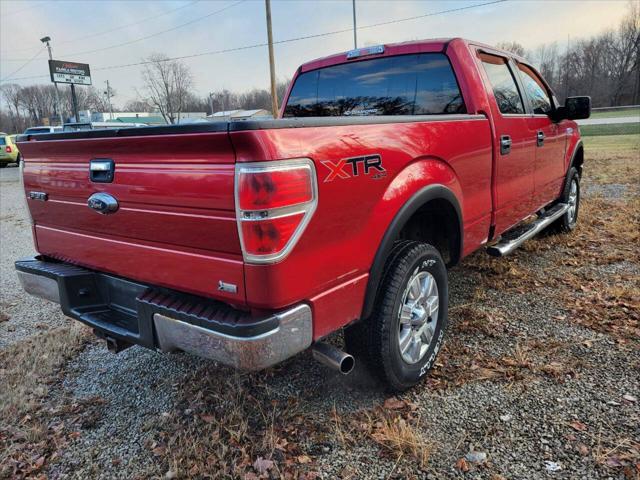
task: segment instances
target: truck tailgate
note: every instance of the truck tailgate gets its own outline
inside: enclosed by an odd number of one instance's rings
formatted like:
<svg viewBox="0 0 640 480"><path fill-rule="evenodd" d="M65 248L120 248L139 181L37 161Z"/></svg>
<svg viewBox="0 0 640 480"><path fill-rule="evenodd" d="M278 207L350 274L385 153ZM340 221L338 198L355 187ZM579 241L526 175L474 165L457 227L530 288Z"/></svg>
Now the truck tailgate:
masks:
<svg viewBox="0 0 640 480"><path fill-rule="evenodd" d="M19 144L24 160L24 183L30 211L34 221L37 247L41 254L90 268L149 283L241 304L245 302L242 258L235 217L234 196L234 171L235 155L226 131L217 132L79 139L32 139ZM87 206L89 196L99 192L107 193L117 200L119 209L111 214L101 214ZM90 161L113 160L114 174L112 182L102 183L90 180ZM218 290L219 282L236 285L236 292Z"/></svg>

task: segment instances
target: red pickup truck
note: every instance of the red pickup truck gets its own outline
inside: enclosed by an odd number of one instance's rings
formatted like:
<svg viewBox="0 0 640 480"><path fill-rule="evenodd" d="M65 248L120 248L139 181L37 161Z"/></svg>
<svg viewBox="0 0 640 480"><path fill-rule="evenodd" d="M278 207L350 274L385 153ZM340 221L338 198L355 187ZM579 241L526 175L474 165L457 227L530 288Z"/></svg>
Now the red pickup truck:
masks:
<svg viewBox="0 0 640 480"><path fill-rule="evenodd" d="M297 70L277 119L26 135L19 138L25 189L38 256L15 262L25 291L60 303L65 314L91 326L115 352L134 344L164 351L184 350L241 369L255 370L274 365L312 346L315 357L347 373L353 366L354 357L321 341L344 326L347 351L366 360L391 388L401 390L416 384L432 365L441 345L447 322L447 268L482 246L492 255L503 256L547 226L567 232L574 228L578 216L583 149L575 119L590 116L590 97L571 97L562 106L532 65L510 53L459 38L368 47L308 62Z"/></svg>

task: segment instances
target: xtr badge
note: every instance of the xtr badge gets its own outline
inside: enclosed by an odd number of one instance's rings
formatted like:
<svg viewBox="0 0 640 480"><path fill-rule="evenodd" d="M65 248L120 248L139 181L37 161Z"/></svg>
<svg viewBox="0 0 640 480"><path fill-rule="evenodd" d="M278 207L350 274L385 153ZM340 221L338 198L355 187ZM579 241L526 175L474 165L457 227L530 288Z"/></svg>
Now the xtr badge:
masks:
<svg viewBox="0 0 640 480"><path fill-rule="evenodd" d="M362 156L341 159L336 162L328 161L321 161L321 163L331 171L325 178L323 182L330 182L336 179L348 179L352 177L357 177L362 174L367 175L374 173L372 178L376 179L386 176L386 171L382 165L381 155L377 154Z"/></svg>
<svg viewBox="0 0 640 480"><path fill-rule="evenodd" d="M117 211L119 207L118 201L112 195L102 192L92 194L87 201L88 207L101 214L109 214L113 213Z"/></svg>

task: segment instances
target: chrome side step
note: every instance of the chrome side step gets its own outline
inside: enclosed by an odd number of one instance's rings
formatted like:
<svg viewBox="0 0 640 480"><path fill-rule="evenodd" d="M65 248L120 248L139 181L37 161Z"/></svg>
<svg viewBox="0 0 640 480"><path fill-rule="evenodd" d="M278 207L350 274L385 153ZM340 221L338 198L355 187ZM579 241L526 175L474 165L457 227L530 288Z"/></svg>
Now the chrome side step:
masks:
<svg viewBox="0 0 640 480"><path fill-rule="evenodd" d="M505 256L511 253L524 242L530 239L539 233L548 226L563 215L569 209L569 204L561 203L556 205L547 211L537 219L530 223L518 226L503 235L499 242L487 248L487 253L492 256L499 257Z"/></svg>

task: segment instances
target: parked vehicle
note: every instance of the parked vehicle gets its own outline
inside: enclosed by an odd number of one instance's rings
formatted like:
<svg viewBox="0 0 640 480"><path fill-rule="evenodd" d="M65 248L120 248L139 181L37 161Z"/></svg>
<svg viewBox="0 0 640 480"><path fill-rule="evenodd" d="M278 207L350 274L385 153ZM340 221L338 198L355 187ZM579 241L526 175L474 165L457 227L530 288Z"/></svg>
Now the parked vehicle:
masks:
<svg viewBox="0 0 640 480"><path fill-rule="evenodd" d="M147 125L143 123L119 122L76 122L72 123L65 123L63 126L63 131L77 131L99 129L114 129L136 127L142 127Z"/></svg>
<svg viewBox="0 0 640 480"><path fill-rule="evenodd" d="M18 147L15 142L15 135L0 134L0 168L4 168L11 163L20 163L20 153Z"/></svg>
<svg viewBox="0 0 640 480"><path fill-rule="evenodd" d="M87 324L115 351L137 344L164 351L184 350L240 369L257 370L276 364L312 346L314 357L346 373L353 367L354 356L367 361L392 389L402 390L416 384L432 366L445 336L448 302L447 268L483 246L491 255L505 255L545 227L569 233L578 220L583 149L575 119L590 116L589 97L572 97L561 106L546 82L526 60L488 46L456 38L369 47L309 62L298 68L278 119L75 132L20 137L20 146L25 158L23 178L39 256L15 262L19 277L27 292L59 302L65 314ZM344 327L347 354L321 341Z"/></svg>
<svg viewBox="0 0 640 480"><path fill-rule="evenodd" d="M39 134L50 133L54 133L62 131L62 126L37 126L35 127L30 127L25 130L23 134L26 135Z"/></svg>

